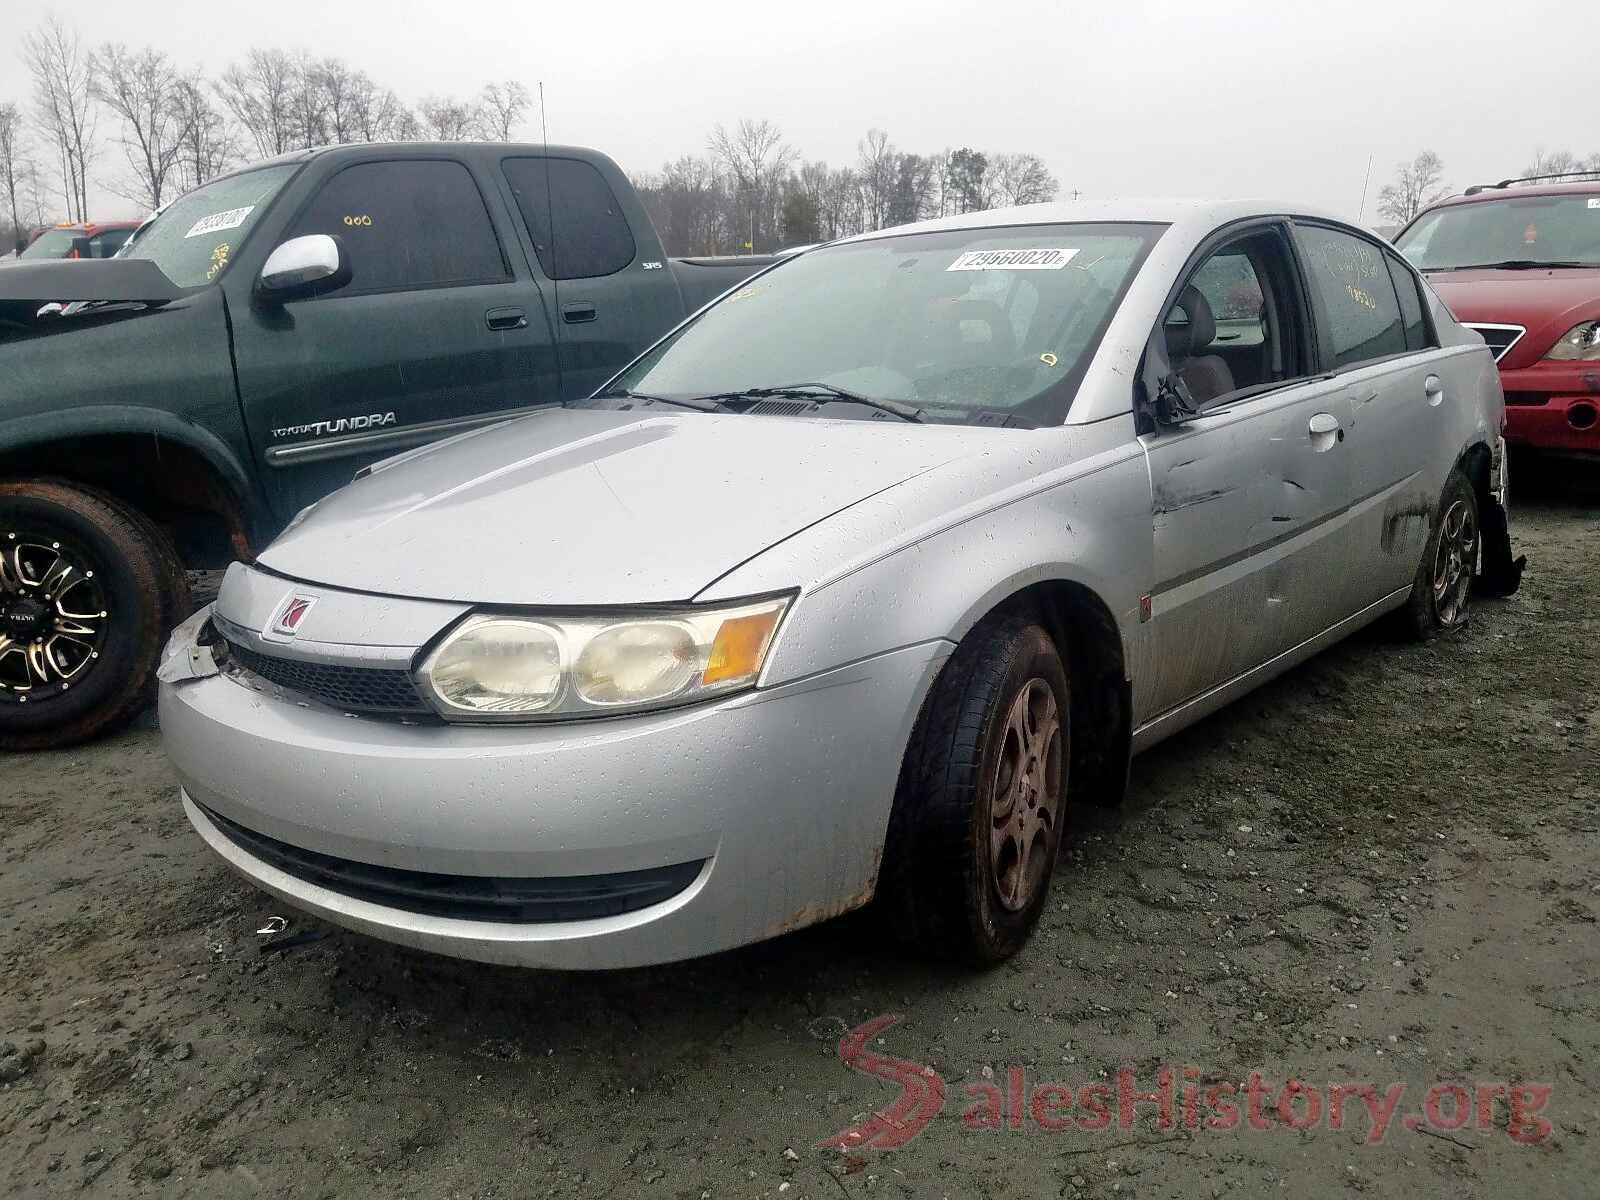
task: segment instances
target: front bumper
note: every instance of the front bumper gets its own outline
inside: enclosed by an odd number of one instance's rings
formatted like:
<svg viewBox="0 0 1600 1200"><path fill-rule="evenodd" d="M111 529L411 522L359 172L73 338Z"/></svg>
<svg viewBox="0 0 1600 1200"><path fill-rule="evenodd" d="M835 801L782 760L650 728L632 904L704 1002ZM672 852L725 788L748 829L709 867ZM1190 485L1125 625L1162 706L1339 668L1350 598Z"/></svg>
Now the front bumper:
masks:
<svg viewBox="0 0 1600 1200"><path fill-rule="evenodd" d="M162 683L161 724L189 820L213 850L259 887L331 922L409 946L471 959L541 967L585 969L646 965L707 954L783 933L859 906L871 898L903 751L922 695L952 647L935 642L905 648L796 682L677 712L540 726L410 726L285 703L219 675ZM338 860L390 871L533 881L655 872L699 863L685 887L640 909L586 919L491 920L377 902L273 862L222 827L228 821L260 837Z"/></svg>
<svg viewBox="0 0 1600 1200"><path fill-rule="evenodd" d="M1506 397L1506 437L1511 443L1538 449L1600 455L1600 363L1573 363L1542 361L1519 369L1502 369L1501 378Z"/></svg>

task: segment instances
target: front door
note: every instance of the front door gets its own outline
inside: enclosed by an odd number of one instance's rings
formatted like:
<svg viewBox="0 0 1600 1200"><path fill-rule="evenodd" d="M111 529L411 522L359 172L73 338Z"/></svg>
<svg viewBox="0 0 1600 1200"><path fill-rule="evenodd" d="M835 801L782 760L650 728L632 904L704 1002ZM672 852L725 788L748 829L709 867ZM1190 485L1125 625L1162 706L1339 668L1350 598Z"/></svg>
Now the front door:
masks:
<svg viewBox="0 0 1600 1200"><path fill-rule="evenodd" d="M279 240L321 232L341 238L353 267L350 284L322 296L270 306L255 301L232 306L240 393L272 504L281 519L350 480L357 468L401 450L500 419L521 408L554 401L560 396L551 336L537 286L505 253L476 182L465 164L446 157L359 161L328 177Z"/></svg>
<svg viewBox="0 0 1600 1200"><path fill-rule="evenodd" d="M1220 244L1191 272L1157 336L1171 371L1182 378L1199 415L1144 435L1152 481L1155 579L1150 600L1155 655L1153 681L1141 717L1152 718L1243 674L1338 622L1348 601L1339 582L1348 542L1347 509L1353 478L1347 444L1349 409L1341 388L1317 369L1310 333L1312 326L1284 230L1277 224Z"/></svg>

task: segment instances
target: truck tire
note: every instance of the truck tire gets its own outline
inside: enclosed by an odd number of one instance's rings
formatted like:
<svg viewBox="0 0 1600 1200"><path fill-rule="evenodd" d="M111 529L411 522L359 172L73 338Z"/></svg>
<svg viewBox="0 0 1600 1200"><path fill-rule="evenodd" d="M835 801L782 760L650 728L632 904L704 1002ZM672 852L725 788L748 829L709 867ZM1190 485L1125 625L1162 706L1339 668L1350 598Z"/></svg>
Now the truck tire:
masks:
<svg viewBox="0 0 1600 1200"><path fill-rule="evenodd" d="M1453 468L1447 479L1408 601L1395 615L1401 635L1417 642L1466 625L1482 539L1476 494L1469 479L1459 468Z"/></svg>
<svg viewBox="0 0 1600 1200"><path fill-rule="evenodd" d="M1024 945L1044 907L1064 828L1071 711L1068 678L1056 645L1040 625L1021 616L1001 615L983 620L960 644L939 675L919 715L902 768L885 847L885 865L877 896L894 934L926 953L982 966L1004 961Z"/></svg>
<svg viewBox="0 0 1600 1200"><path fill-rule="evenodd" d="M128 721L153 698L156 666L165 637L185 613L187 587L181 565L168 539L152 522L110 495L62 480L0 481L0 749L15 751L65 746L112 731Z"/></svg>

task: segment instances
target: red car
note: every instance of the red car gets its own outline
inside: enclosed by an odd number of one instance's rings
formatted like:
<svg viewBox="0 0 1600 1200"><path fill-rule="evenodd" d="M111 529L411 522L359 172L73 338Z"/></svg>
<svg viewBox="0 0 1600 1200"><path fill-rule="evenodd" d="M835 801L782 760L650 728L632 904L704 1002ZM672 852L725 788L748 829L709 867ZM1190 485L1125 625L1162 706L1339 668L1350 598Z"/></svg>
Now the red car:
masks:
<svg viewBox="0 0 1600 1200"><path fill-rule="evenodd" d="M1566 176L1545 176L1471 188L1422 212L1397 235L1394 243L1422 272L1460 322L1480 332L1496 356L1505 393L1508 442L1545 450L1600 456L1600 181L1591 174L1585 182L1549 182Z"/></svg>
<svg viewBox="0 0 1600 1200"><path fill-rule="evenodd" d="M140 226L141 220L101 222L66 223L47 228L35 235L28 246L18 256L22 259L111 258Z"/></svg>

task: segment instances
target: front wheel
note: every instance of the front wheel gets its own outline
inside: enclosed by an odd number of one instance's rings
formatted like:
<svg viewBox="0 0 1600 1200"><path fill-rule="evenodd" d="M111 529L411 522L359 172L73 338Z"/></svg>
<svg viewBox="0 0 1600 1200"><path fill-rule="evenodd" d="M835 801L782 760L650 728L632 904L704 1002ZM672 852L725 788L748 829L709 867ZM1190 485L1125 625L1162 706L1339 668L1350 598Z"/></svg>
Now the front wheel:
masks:
<svg viewBox="0 0 1600 1200"><path fill-rule="evenodd" d="M941 672L921 712L904 761L892 813L879 896L895 931L926 951L982 965L1007 959L1024 945L1044 907L1065 827L1070 700L1067 674L1053 641L1040 625L1016 615L987 618L966 637Z"/></svg>
<svg viewBox="0 0 1600 1200"><path fill-rule="evenodd" d="M174 553L158 528L112 497L51 479L0 483L0 750L31 750L71 744L111 731L133 717L151 698L155 670L163 638L179 618L184 579Z"/></svg>
<svg viewBox="0 0 1600 1200"><path fill-rule="evenodd" d="M1419 640L1463 626L1468 619L1470 597L1479 560L1481 532L1476 493L1467 477L1457 468L1452 470L1445 484L1433 528L1425 547L1410 596L1401 614L1405 633Z"/></svg>

